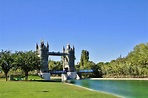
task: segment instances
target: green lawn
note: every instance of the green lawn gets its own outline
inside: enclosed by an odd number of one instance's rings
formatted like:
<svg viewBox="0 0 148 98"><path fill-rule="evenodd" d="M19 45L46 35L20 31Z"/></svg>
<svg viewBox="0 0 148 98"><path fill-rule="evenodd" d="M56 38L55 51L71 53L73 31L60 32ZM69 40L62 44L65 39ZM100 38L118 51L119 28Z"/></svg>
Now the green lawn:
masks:
<svg viewBox="0 0 148 98"><path fill-rule="evenodd" d="M47 82L27 81L28 82L22 81L3 81L1 78L0 83L0 98L118 98L115 96L98 92L87 90L73 85L69 85L65 83L59 82Z"/></svg>

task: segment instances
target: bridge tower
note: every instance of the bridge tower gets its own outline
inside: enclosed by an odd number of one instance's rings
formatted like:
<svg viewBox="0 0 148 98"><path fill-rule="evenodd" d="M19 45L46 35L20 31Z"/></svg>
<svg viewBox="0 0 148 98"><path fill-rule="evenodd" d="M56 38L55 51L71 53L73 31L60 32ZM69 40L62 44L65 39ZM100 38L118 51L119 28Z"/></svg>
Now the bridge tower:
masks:
<svg viewBox="0 0 148 98"><path fill-rule="evenodd" d="M49 54L48 56L49 46L47 41L47 45L45 46L43 39L40 44L40 45L39 47L37 43L36 46L36 51L39 58L40 56L41 63L40 72L40 76L42 76L45 80L49 80L50 79L50 75L48 67L48 58Z"/></svg>
<svg viewBox="0 0 148 98"><path fill-rule="evenodd" d="M63 54L67 54L65 55L63 55L63 71L64 69L67 73L66 74L62 74L62 81L65 81L69 79L76 79L77 75L75 68L75 50L74 45L71 49L70 44L68 44L65 49L63 46Z"/></svg>
<svg viewBox="0 0 148 98"><path fill-rule="evenodd" d="M72 49L70 46L70 43L69 45L68 43L66 48L63 47L63 53L68 55L63 55L63 70L65 70L69 72L75 72L75 50L74 45Z"/></svg>

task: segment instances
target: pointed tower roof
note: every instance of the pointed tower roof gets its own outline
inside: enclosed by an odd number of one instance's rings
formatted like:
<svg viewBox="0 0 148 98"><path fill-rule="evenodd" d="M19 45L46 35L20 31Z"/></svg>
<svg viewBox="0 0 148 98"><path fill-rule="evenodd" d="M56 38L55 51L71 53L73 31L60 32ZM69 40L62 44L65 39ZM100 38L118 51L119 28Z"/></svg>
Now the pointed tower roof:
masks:
<svg viewBox="0 0 148 98"><path fill-rule="evenodd" d="M42 38L41 43L42 44L44 44L44 40Z"/></svg>
<svg viewBox="0 0 148 98"><path fill-rule="evenodd" d="M38 49L38 44L36 42L36 49Z"/></svg>
<svg viewBox="0 0 148 98"><path fill-rule="evenodd" d="M70 44L68 43L66 48L69 49L70 49Z"/></svg>
<svg viewBox="0 0 148 98"><path fill-rule="evenodd" d="M47 48L49 48L49 45L47 41Z"/></svg>

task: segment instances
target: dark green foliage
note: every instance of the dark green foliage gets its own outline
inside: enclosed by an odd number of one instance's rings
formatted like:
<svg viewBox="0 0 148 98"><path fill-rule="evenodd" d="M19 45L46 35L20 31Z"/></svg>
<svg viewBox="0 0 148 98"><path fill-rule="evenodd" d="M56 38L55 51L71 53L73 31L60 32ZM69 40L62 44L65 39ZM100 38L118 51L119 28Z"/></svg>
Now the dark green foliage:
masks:
<svg viewBox="0 0 148 98"><path fill-rule="evenodd" d="M40 67L40 60L35 53L35 52L30 51L28 52L20 52L22 51L18 52L12 53L9 51L3 51L3 49L0 53L0 65L1 71L2 69L5 74L6 80L7 82L8 73L10 70L11 69L15 70L20 69L24 71L25 75L25 79L27 80L28 76L28 72L31 71L36 70L34 69L39 69Z"/></svg>
<svg viewBox="0 0 148 98"><path fill-rule="evenodd" d="M4 73L5 73L6 80L7 82L7 78L8 76L7 77L8 74L8 73L12 67L13 59L11 51L5 51L2 50L1 54L0 52L0 66Z"/></svg>
<svg viewBox="0 0 148 98"><path fill-rule="evenodd" d="M14 62L15 67L18 67L15 69L19 68L24 71L25 75L25 80L28 80L28 72L31 71L36 70L34 69L39 69L40 64L40 60L38 56L37 58L37 54L36 56L35 52L30 51L28 52L16 52Z"/></svg>
<svg viewBox="0 0 148 98"><path fill-rule="evenodd" d="M89 52L86 50L82 50L80 61L80 69L85 69L86 66L87 68L87 64L89 60Z"/></svg>

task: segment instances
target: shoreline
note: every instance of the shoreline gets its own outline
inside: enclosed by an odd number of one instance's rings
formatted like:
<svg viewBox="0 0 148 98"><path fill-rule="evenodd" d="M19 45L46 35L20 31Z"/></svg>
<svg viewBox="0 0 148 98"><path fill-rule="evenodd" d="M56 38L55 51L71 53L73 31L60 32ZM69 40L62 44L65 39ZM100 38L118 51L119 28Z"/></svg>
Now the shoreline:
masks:
<svg viewBox="0 0 148 98"><path fill-rule="evenodd" d="M101 93L112 95L120 98L123 98L124 96L117 95L112 93L109 93L104 91L96 90L85 87L79 85L68 83L66 83L64 84L71 85L85 89L91 91Z"/></svg>
<svg viewBox="0 0 148 98"><path fill-rule="evenodd" d="M97 80L148 80L148 78L84 78L84 79ZM61 77L51 77L51 79L61 79ZM83 79L83 78L82 77L82 79ZM80 78L80 80L81 80L81 79Z"/></svg>
<svg viewBox="0 0 148 98"><path fill-rule="evenodd" d="M88 78L91 80L148 80L148 78Z"/></svg>

